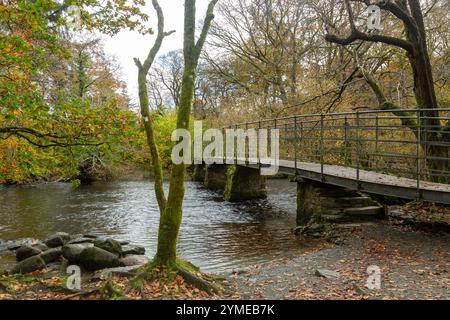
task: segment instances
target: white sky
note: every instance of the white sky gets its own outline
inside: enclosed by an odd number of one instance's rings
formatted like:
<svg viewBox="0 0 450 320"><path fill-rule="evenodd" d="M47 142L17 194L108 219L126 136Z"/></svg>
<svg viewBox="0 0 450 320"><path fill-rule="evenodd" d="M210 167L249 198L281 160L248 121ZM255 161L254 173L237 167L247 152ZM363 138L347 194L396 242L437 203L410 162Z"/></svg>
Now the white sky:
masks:
<svg viewBox="0 0 450 320"><path fill-rule="evenodd" d="M137 96L137 69L132 58L138 57L141 61L145 59L155 39L155 35L150 35L142 36L137 32L123 31L113 37L104 37L105 50L107 54L115 56L120 64L122 69L123 79L127 85L129 95L135 103ZM160 0L159 2L162 8L165 18L165 31L176 30L176 33L164 39L159 55L175 50L183 48L184 0ZM209 0L197 0L197 21L203 21ZM156 30L156 15L151 4L151 1L147 0L146 13L150 14L149 26Z"/></svg>

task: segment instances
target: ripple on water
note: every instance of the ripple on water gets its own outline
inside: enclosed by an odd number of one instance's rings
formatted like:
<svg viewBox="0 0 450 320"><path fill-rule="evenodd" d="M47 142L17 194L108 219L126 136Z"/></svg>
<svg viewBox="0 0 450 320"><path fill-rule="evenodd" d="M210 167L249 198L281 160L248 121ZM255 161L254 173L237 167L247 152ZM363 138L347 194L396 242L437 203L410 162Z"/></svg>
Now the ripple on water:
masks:
<svg viewBox="0 0 450 320"><path fill-rule="evenodd" d="M57 183L27 187L17 187L5 188L0 191L0 239L14 239L24 237L44 238L56 231L63 231L71 233L89 233L101 236L110 236L145 246L149 256L153 255L156 244L159 213L153 190L153 183L146 181L128 182L96 183L73 189L70 184ZM180 233L179 255L200 266L203 270L217 272L240 268L253 264L278 258L294 256L310 248L316 244L303 242L292 234L291 230L295 225L296 185L285 180L268 180L268 199L235 204L224 202L218 194L205 189L201 185L191 182L186 182L186 194L184 204L184 217Z"/></svg>

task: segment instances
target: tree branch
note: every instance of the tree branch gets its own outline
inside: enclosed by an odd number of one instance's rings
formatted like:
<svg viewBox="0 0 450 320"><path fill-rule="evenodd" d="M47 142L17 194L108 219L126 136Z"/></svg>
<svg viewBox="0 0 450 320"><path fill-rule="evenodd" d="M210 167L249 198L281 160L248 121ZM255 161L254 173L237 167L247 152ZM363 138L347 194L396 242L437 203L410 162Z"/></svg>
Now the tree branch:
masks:
<svg viewBox="0 0 450 320"><path fill-rule="evenodd" d="M195 45L195 53L197 57L197 61L202 49L206 40L206 38L212 22L215 16L213 12L214 12L214 8L218 1L219 0L211 0L208 6L208 7L204 21L204 22L200 36Z"/></svg>
<svg viewBox="0 0 450 320"><path fill-rule="evenodd" d="M164 211L167 202L163 186L163 171L158 149L156 143L152 118L150 112L147 82L147 76L156 56L160 49L164 38L175 31L165 32L164 29L164 16L161 8L157 0L152 0L152 4L157 14L158 24L158 30L156 40L143 64L136 57L134 61L139 70L138 74L139 96L141 112L143 119L145 131L147 139L147 143L149 147L153 166L155 192L160 212Z"/></svg>
<svg viewBox="0 0 450 320"><path fill-rule="evenodd" d="M7 134L5 140L13 136L23 139L35 146L40 148L61 147L88 146L99 146L105 144L105 142L97 142L81 141L81 137L72 137L54 134L55 133L43 133L38 131L34 129L22 127L0 127L0 134ZM67 142L68 139L79 140L80 138L80 142ZM48 142L49 143L41 142L34 139L40 139Z"/></svg>
<svg viewBox="0 0 450 320"><path fill-rule="evenodd" d="M152 65L155 58L160 49L162 42L165 37L170 35L174 33L174 30L167 32L164 31L164 16L161 8L157 0L152 0L152 4L157 14L158 24L158 28L157 37L153 46L143 64L142 65L136 57L134 60L137 66L143 69L142 72L147 74Z"/></svg>
<svg viewBox="0 0 450 320"><path fill-rule="evenodd" d="M335 35L328 34L324 37L326 41L342 45L348 45L358 40L366 41L371 42L379 42L394 46L399 47L405 50L411 54L413 50L413 46L410 42L403 39L387 36L375 34L369 34L359 31L355 25L353 12L350 5L349 0L345 0L346 7L348 12L351 30L350 35L344 38L339 37ZM385 4L384 7L386 8L390 8L392 4L391 5ZM385 3L390 1L382 1Z"/></svg>

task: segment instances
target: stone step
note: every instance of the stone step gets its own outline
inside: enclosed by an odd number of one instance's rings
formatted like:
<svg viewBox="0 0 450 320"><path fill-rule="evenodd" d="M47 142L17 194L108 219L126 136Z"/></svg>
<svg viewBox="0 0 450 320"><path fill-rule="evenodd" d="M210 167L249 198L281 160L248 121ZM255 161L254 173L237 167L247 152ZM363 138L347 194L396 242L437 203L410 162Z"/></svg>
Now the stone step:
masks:
<svg viewBox="0 0 450 320"><path fill-rule="evenodd" d="M366 206L368 207L352 208L347 208L343 210L346 215L360 217L366 217L381 216L383 213L383 207L379 206Z"/></svg>
<svg viewBox="0 0 450 320"><path fill-rule="evenodd" d="M334 202L336 208L344 208L349 207L356 208L363 207L376 206L377 204L376 202L369 197L365 196L361 196L357 197L346 197L336 198Z"/></svg>

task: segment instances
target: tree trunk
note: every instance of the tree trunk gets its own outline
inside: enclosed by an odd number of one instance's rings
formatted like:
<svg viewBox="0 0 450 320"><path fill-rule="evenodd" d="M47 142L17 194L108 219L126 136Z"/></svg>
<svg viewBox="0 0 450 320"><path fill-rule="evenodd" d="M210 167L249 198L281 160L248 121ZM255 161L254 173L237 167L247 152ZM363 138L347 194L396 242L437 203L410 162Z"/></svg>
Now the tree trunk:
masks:
<svg viewBox="0 0 450 320"><path fill-rule="evenodd" d="M440 121L437 100L434 85L431 63L427 48L427 41L423 15L419 0L381 1L377 3L382 9L388 11L403 22L406 38L402 39L376 34L363 33L357 29L352 9L350 5L351 0L344 0L348 12L352 34L345 38L340 38L334 35L328 34L325 40L345 46L358 40L383 43L401 48L406 51L412 70L414 81L414 92L417 108L422 109L420 122L421 128L420 141L426 157L426 165L432 181L448 183L450 170L449 151L450 136L447 130L447 126ZM380 103L395 114L401 114L392 102L386 101ZM417 119L412 119L406 123L402 120L403 124L411 127L418 137L417 124L413 128L410 124ZM377 87L368 81L378 98Z"/></svg>
<svg viewBox="0 0 450 320"><path fill-rule="evenodd" d="M416 103L418 109L435 109L428 111L421 112L421 140L422 148L426 156L426 166L429 171L431 180L437 182L442 182L449 183L449 178L440 176L441 174L450 172L449 155L449 147L445 145L449 140L448 136L444 131L444 126L440 122L439 117L438 104L435 91L432 69L429 56L427 49L427 42L425 28L423 21L423 15L418 0L408 0L412 17L416 23L417 31L415 32L405 24L406 33L406 37L413 45L412 52L408 52L408 56L413 73L414 85L414 92Z"/></svg>
<svg viewBox="0 0 450 320"><path fill-rule="evenodd" d="M179 230L182 219L182 205L184 197L185 187L184 189L185 168L185 164L173 165L170 180L170 186L169 195L164 212L161 216L158 238L158 246L157 253L155 258L157 263L165 265L174 265L176 262L176 247ZM186 63L183 79L182 89L179 106L179 110L177 124L177 129L188 129L195 87L195 75L196 65Z"/></svg>
<svg viewBox="0 0 450 320"><path fill-rule="evenodd" d="M213 10L217 0L212 0L209 5L202 31L196 44L195 39L195 10L196 12L195 0L185 0L184 44L184 69L177 121L177 129L188 129L195 90L195 80L199 57L212 21L214 17ZM185 190L184 186L185 170L185 164L181 164L172 166L168 199L164 210L161 214L158 237L158 246L155 258L155 263L159 265L176 266L176 249L179 231L182 219L182 207Z"/></svg>

